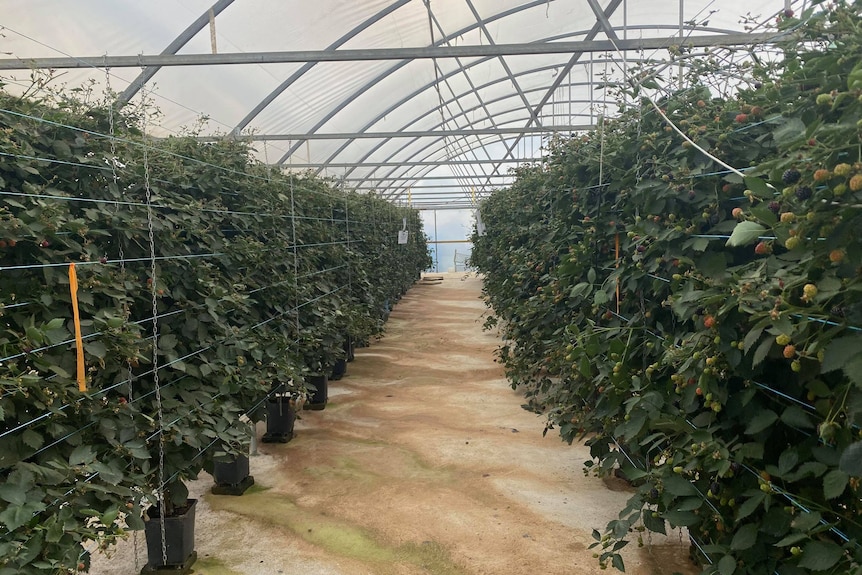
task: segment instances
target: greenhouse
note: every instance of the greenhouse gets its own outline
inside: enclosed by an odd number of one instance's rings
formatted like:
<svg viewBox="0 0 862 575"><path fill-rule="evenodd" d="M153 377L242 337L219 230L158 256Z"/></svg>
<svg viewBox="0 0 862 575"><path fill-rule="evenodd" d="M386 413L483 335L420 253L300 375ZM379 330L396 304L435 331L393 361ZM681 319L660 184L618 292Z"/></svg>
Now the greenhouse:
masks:
<svg viewBox="0 0 862 575"><path fill-rule="evenodd" d="M640 575L862 575L862 0L363 0L148 0L6 0L0 23L0 575L149 574L251 575L509 575L617 571Z"/></svg>

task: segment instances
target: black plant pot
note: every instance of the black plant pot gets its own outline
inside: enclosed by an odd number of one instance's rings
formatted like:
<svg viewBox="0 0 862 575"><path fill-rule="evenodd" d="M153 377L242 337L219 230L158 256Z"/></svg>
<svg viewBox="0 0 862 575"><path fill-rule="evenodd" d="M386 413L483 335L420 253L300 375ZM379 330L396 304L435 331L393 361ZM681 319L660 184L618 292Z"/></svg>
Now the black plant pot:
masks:
<svg viewBox="0 0 862 575"><path fill-rule="evenodd" d="M328 379L326 375L313 375L309 377L309 383L315 387L315 390L309 399L304 405L304 409L313 410L324 410L328 399Z"/></svg>
<svg viewBox="0 0 862 575"><path fill-rule="evenodd" d="M274 395L267 402L266 432L262 437L262 442L267 443L287 443L293 438L296 415L294 405L290 396L286 395Z"/></svg>
<svg viewBox="0 0 862 575"><path fill-rule="evenodd" d="M232 461L218 461L214 462L213 477L216 484L211 490L213 494L224 495L242 495L250 486L254 484L254 479L250 474L249 458L245 455L240 455L235 457Z"/></svg>
<svg viewBox="0 0 862 575"><path fill-rule="evenodd" d="M331 375L329 379L335 381L340 380L346 374L347 370L347 359L341 359L336 361L333 367Z"/></svg>
<svg viewBox="0 0 862 575"><path fill-rule="evenodd" d="M354 361L355 357L355 349L356 345L354 339L350 336L346 336L343 346L346 356L346 361L350 362Z"/></svg>
<svg viewBox="0 0 862 575"><path fill-rule="evenodd" d="M145 523L145 534L148 556L148 564L142 569L142 574L159 573L169 570L178 573L188 573L196 558L194 536L196 499L189 499L187 507L179 514L164 518L166 561L163 560L160 512L159 507L152 507L147 511L148 518Z"/></svg>

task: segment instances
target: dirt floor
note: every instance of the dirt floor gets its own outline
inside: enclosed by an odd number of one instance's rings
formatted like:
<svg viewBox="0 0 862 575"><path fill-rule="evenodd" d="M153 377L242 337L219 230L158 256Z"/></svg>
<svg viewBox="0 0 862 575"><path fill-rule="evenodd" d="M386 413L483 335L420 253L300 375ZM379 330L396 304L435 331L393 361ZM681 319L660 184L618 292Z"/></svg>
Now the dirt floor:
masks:
<svg viewBox="0 0 862 575"><path fill-rule="evenodd" d="M256 484L242 497L209 495L212 479L205 474L189 488L198 499L196 545L199 556L194 572L203 575L377 575L521 575L541 573L593 574L601 571L589 547L593 528L601 530L624 505L629 493L621 486L583 475L582 464L589 457L585 447L565 445L553 432L542 438L543 419L520 408L521 396L509 387L494 357L497 337L481 330L486 310L480 298L481 280L464 274L439 274L443 282L420 282L394 307L384 339L358 351L344 379L330 384L330 402L323 412L302 412L296 426L296 437L289 444L262 444L250 464ZM634 541L624 552L628 574L659 575L696 572L687 559L687 539L675 531L668 537L651 537L641 549ZM92 572L96 575L132 575L146 563L144 537L138 533L109 554L94 557Z"/></svg>

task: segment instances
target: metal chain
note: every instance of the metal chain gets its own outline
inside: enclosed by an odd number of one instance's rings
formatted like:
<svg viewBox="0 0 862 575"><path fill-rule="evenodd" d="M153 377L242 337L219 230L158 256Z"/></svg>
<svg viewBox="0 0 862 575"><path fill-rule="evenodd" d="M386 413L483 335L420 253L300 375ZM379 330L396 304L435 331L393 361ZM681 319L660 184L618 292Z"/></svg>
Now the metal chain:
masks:
<svg viewBox="0 0 862 575"><path fill-rule="evenodd" d="M116 102L112 91L110 69L106 64L105 69L106 92L108 96L108 110L110 157L110 163L112 182L119 191L119 177L117 171L117 153L115 131L115 120L114 107ZM126 274L125 259L122 241L122 234L117 233L117 242L120 271L120 276L123 280ZM130 358L126 357L126 361L128 388L127 399L130 404L133 400L133 389L134 377ZM138 543L138 530L132 532L134 567L136 572L140 570ZM123 301L123 320L128 321L130 314L130 308L127 301ZM115 204L117 212L121 210L119 199ZM104 58L107 60L107 53Z"/></svg>
<svg viewBox="0 0 862 575"><path fill-rule="evenodd" d="M291 222L293 250L294 268L294 276L295 306L296 310L295 315L296 341L298 342L300 338L299 300L298 275L298 252L296 228L296 215L294 189L294 179L293 172L291 169L289 179L291 210Z"/></svg>
<svg viewBox="0 0 862 575"><path fill-rule="evenodd" d="M157 294L156 257L154 233L154 213L152 207L152 190L150 184L150 176L148 147L146 143L147 134L146 129L147 119L146 114L147 98L146 85L141 88L142 114L143 119L142 128L142 138L144 139L143 154L144 184L148 234L150 253L150 289L152 301L152 369L157 412L157 419L159 427L158 444L158 486L156 494L161 506L159 516L161 540L162 564L167 565L167 557L165 523L166 506L165 495L165 475L164 452L165 431L159 375L158 356L158 303Z"/></svg>

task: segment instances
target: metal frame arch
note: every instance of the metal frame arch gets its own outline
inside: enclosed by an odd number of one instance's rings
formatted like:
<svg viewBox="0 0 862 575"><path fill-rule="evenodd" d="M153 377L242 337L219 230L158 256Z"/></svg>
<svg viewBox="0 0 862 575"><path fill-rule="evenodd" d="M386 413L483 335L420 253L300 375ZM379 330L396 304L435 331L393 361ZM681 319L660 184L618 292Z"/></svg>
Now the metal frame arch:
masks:
<svg viewBox="0 0 862 575"><path fill-rule="evenodd" d="M308 133L314 133L338 114L354 100L388 77L414 60L402 60L370 80L347 97L338 105L329 112L310 129ZM527 4L501 12L486 19L485 22L492 22L528 9L546 5L549 0L533 0ZM479 28L479 22L465 27L436 41L432 46L442 45L456 38ZM283 163L304 143L300 141L290 147L277 164ZM496 58L496 56L481 58L480 61ZM384 116L382 114L373 120L377 121ZM367 129L370 125L366 125L361 131ZM450 73L445 77L451 77ZM429 84L432 88L435 84Z"/></svg>
<svg viewBox="0 0 862 575"><path fill-rule="evenodd" d="M292 74L254 107L234 128L230 135L235 137L268 106L286 90L303 76L307 72L316 66L319 62L308 62ZM335 50L398 9L409 3L412 0L397 0L355 27L328 46L326 50ZM290 155L296 149L291 148Z"/></svg>
<svg viewBox="0 0 862 575"><path fill-rule="evenodd" d="M365 131L382 118L396 109L407 104L411 100L426 91L433 88L434 83L429 83L406 96L389 108L376 118L364 126L360 131ZM381 147L393 139L386 138L355 162L359 166ZM330 163L349 145L356 140L352 139L346 141L321 165L321 169ZM558 68L561 64L553 64L530 69L517 74L516 76L535 73ZM433 109L424 112L409 122L400 129L404 130L426 116L434 113ZM390 155L387 160L391 159L406 148L420 139L414 138ZM505 77L499 77L479 87L481 88L507 81ZM514 97L513 93L508 93L504 96L484 103L489 104ZM495 57L486 57L470 63L468 67L480 64ZM476 110L481 106L475 106L467 110L468 113ZM545 86L537 89L529 90L529 92L545 90ZM460 69L447 74L447 76L458 74ZM578 82L577 85L589 85L589 82ZM465 95L470 92L464 92L454 98ZM347 171L344 175L350 175L353 169ZM434 126L438 127L443 123L439 123ZM587 62L593 62L592 58Z"/></svg>
<svg viewBox="0 0 862 575"><path fill-rule="evenodd" d="M194 21L169 44L160 54L165 55L174 55L209 23L210 12L216 17L234 2L234 0L218 0L210 8ZM118 97L115 103L121 106L129 102L134 95L160 70L162 66L147 66Z"/></svg>
<svg viewBox="0 0 862 575"><path fill-rule="evenodd" d="M388 109L362 128L360 131L368 130L375 123L394 110L403 105L412 98L416 97L427 89L430 89L443 80L463 71L463 68L459 70L446 74L441 78L437 78L435 82L427 84L426 86L421 88ZM531 110L531 116L536 117L544 106L550 96L559 85L563 77L580 58L585 53L582 51L575 54L565 66L558 79L551 87L545 97L543 97L537 106ZM597 21L588 31L584 32L584 38L591 41L601 30L603 26ZM623 0L611 0L606 9L608 18L622 4ZM322 165L323 168L328 164L349 145L351 141L347 141L334 153L330 155ZM480 58L466 66L466 69L487 61L494 57L487 57L485 58ZM509 156L519 140L516 140L515 144L507 149L505 156ZM471 26L464 32L476 29L479 25L478 23ZM382 142L372 149L372 153L386 142ZM286 157L294 152L297 147L293 147L285 156ZM364 161L371 154L367 154L358 161ZM342 109L348 104L344 103L336 109ZM527 126L533 125L533 120L529 120ZM321 126L316 126L312 131L316 131ZM485 22L493 21L490 17ZM347 171L348 176L352 171ZM536 42L542 42L545 40L539 40Z"/></svg>

